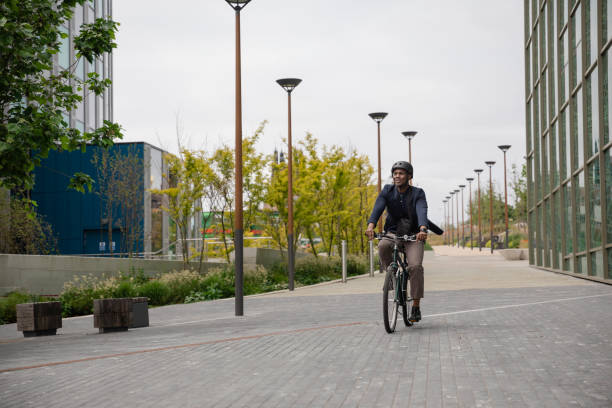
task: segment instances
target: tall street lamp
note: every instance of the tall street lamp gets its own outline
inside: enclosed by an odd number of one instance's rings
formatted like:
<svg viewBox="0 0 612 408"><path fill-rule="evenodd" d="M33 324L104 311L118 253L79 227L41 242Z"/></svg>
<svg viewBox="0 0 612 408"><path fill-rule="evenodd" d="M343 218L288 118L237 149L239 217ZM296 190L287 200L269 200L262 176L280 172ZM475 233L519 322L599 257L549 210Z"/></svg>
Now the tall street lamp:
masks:
<svg viewBox="0 0 612 408"><path fill-rule="evenodd" d="M493 253L494 244L493 241L493 205L492 184L492 167L495 163L495 161L486 161L485 164L489 167L490 179L490 229L491 249L491 253Z"/></svg>
<svg viewBox="0 0 612 408"><path fill-rule="evenodd" d="M469 183L469 209L470 229L470 247L473 251L473 229L472 214L471 185L472 181L475 179L471 177L466 178L466 179Z"/></svg>
<svg viewBox="0 0 612 408"><path fill-rule="evenodd" d="M377 123L378 135L378 176L378 193L382 192L381 191L381 155L380 132L380 124L384 118L389 114L385 112L375 112L368 115ZM378 225L379 234L382 232L382 224L379 218Z"/></svg>
<svg viewBox="0 0 612 408"><path fill-rule="evenodd" d="M465 247L465 236L464 231L465 233L464 213L464 197L463 193L464 191L465 185L459 185L459 186L461 190L461 207L462 237L462 245L464 249Z"/></svg>
<svg viewBox="0 0 612 408"><path fill-rule="evenodd" d="M450 207L451 221L451 246L455 245L454 244L455 237L454 218L454 205L455 193L454 191L450 191L449 193L451 197Z"/></svg>
<svg viewBox="0 0 612 408"><path fill-rule="evenodd" d="M242 177L242 111L241 88L241 60L240 37L240 11L252 0L225 0L235 11L235 25L236 41L235 50L236 54L235 83L235 205L234 228L235 262L235 316L241 316L244 314L243 305L243 206Z"/></svg>
<svg viewBox="0 0 612 408"><path fill-rule="evenodd" d="M478 241L479 251L483 250L482 249L482 228L481 207L481 202L480 181L480 175L483 171L483 169L476 169L473 171L477 174L478 182Z"/></svg>
<svg viewBox="0 0 612 408"><path fill-rule="evenodd" d="M448 209L449 209L449 205L451 197L452 196L447 196L445 197L447 205L446 220L447 229L451 228L450 227L450 217ZM450 231L449 231L446 233L447 237L447 244L451 243L450 242Z"/></svg>
<svg viewBox="0 0 612 408"><path fill-rule="evenodd" d="M293 191L292 152L292 136L291 113L291 96L292 92L302 81L301 79L293 78L278 79L277 82L288 94L288 237L288 271L289 289L290 291L294 290L294 244L293 235L294 231L293 218Z"/></svg>
<svg viewBox="0 0 612 408"><path fill-rule="evenodd" d="M455 189L454 192L456 196L455 200L456 204L456 211L457 231L457 245L458 249L460 245L459 238L459 229L458 231L459 225L459 194L458 194L460 190L459 189Z"/></svg>
<svg viewBox="0 0 612 408"><path fill-rule="evenodd" d="M506 157L506 153L512 145L501 145L497 147L504 152L504 179L505 201L505 247L508 248L509 229L508 224L508 205L507 201L508 196L507 187L507 180Z"/></svg>
<svg viewBox="0 0 612 408"><path fill-rule="evenodd" d="M445 225L445 230L448 229L448 224L447 226L446 220L447 200L443 200L444 216L444 220L443 224ZM447 239L447 235L445 232L444 236L444 240L443 243L446 244Z"/></svg>
<svg viewBox="0 0 612 408"><path fill-rule="evenodd" d="M416 136L417 132L415 131L405 131L401 133L408 139L409 143L409 161L412 165L411 150L411 141L414 136ZM410 185L412 185L414 180L410 179L409 182Z"/></svg>

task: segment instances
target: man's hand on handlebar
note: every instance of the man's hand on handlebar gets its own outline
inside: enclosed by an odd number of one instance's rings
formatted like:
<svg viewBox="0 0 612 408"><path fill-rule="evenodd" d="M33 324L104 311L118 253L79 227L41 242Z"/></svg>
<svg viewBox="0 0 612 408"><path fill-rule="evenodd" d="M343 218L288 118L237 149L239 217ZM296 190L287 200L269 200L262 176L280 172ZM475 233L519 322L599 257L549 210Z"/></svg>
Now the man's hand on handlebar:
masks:
<svg viewBox="0 0 612 408"><path fill-rule="evenodd" d="M365 234L368 238L370 240L374 239L375 233L374 227L375 229L375 224L371 223L369 223L365 232Z"/></svg>
<svg viewBox="0 0 612 408"><path fill-rule="evenodd" d="M428 236L427 232L420 232L416 235L416 239L419 241L426 241Z"/></svg>

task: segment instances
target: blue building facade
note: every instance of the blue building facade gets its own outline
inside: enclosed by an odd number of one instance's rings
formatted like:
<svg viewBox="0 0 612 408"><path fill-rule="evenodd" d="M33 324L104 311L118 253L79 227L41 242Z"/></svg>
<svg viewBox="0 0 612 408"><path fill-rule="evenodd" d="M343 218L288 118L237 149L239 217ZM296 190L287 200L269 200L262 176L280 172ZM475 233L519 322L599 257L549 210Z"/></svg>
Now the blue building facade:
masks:
<svg viewBox="0 0 612 408"><path fill-rule="evenodd" d="M131 252L137 256L164 255L167 250L169 230L168 217L161 209L163 198L157 194L153 194L148 190L166 188L164 176L167 171L164 163L162 150L146 143L117 143L108 150L108 157L124 157L124 163L122 171L130 173L130 192L133 202L130 215L125 214L122 206L115 198L110 217L104 194L100 192L101 183L98 166L94 163L94 157L100 157L104 149L94 146L88 146L86 151L60 152L52 151L35 171L35 187L32 193L32 199L38 203L38 211L51 225L58 242L58 249L60 254L99 256L114 254L119 255ZM82 193L67 189L70 178L75 172L82 172L91 175L95 182L91 192ZM126 216L130 217L132 228L126 226ZM111 224L112 238L109 237L109 219ZM117 179L126 175L116 175ZM125 159L131 157L131 161Z"/></svg>

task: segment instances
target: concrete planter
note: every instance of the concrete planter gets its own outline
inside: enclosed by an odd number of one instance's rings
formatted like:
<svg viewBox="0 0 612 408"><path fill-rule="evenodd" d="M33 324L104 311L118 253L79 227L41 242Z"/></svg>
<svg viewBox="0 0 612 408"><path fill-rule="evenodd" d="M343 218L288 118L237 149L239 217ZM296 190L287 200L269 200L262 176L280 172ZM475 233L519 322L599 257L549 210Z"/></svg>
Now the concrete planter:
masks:
<svg viewBox="0 0 612 408"><path fill-rule="evenodd" d="M497 251L507 260L513 261L517 260L521 260L523 258L521 257L523 250L521 249L504 249Z"/></svg>
<svg viewBox="0 0 612 408"><path fill-rule="evenodd" d="M144 297L132 298L133 304L133 308L132 317L130 323L129 328L133 328L148 327L149 325L148 302L148 298Z"/></svg>
<svg viewBox="0 0 612 408"><path fill-rule="evenodd" d="M47 335L55 335L57 328L62 328L62 308L60 302L38 302L34 303L18 304L16 308L17 320L17 330L23 332L24 337L29 337Z"/></svg>

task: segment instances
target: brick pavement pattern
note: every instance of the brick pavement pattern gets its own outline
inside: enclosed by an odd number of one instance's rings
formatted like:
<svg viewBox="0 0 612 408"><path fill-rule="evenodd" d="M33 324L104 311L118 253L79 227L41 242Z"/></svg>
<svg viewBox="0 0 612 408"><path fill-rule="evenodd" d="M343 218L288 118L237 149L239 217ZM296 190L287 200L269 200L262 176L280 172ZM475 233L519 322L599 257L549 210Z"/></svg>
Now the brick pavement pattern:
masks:
<svg viewBox="0 0 612 408"><path fill-rule="evenodd" d="M332 284L310 289L245 298L246 317L233 317L233 299L150 309L151 327L100 335L92 326L92 316L64 320L61 336L23 339L13 324L0 327L0 407L46 406L50 407L119 406L174 407L612 407L612 287L529 268L522 262L512 268L526 268L524 287L500 285L488 259L465 259L470 268L456 268L465 260L451 257L432 257L426 263L426 296L423 302L424 321L406 329L399 321L397 333L387 335L382 325L380 277L351 279L336 295ZM487 288L480 281L473 289L447 290L427 289L427 280L448 272L454 266L456 274L471 277L476 271L489 272L490 280ZM368 281L375 291L351 294L347 287L363 288ZM540 286L533 286L531 274L542 274Z"/></svg>

